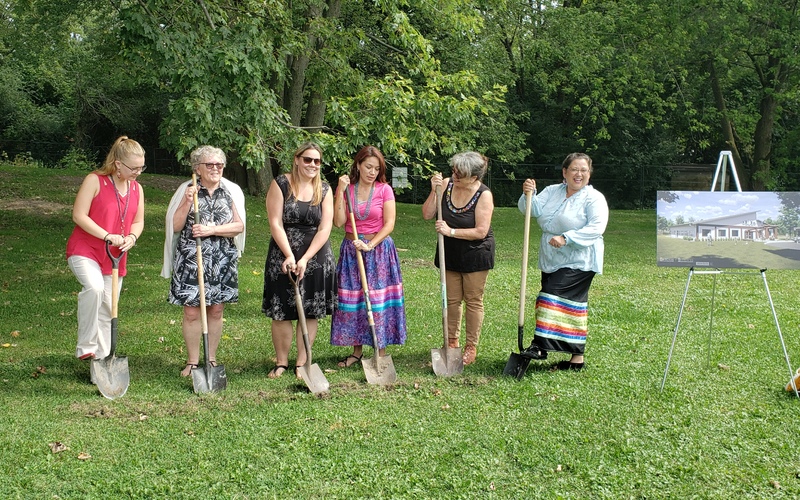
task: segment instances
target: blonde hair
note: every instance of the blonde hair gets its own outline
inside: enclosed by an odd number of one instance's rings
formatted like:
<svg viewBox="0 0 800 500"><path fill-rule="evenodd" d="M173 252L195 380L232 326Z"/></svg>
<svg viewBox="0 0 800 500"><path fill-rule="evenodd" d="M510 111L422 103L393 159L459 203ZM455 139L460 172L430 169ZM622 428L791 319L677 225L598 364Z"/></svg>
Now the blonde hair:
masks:
<svg viewBox="0 0 800 500"><path fill-rule="evenodd" d="M297 160L302 154L310 149L317 151L320 155L320 162L322 159L322 150L320 146L312 142L304 142L295 152L292 162L291 179L293 180L299 177L299 169L297 165ZM312 181L313 192L313 196L311 201L311 205L319 205L322 201L322 192L321 169ZM295 198L297 198L299 193L296 191L294 183L290 181L290 187Z"/></svg>
<svg viewBox="0 0 800 500"><path fill-rule="evenodd" d="M145 157L145 151L137 141L130 139L126 136L120 136L113 144L102 166L96 172L102 175L112 175L117 169L115 162L135 156Z"/></svg>

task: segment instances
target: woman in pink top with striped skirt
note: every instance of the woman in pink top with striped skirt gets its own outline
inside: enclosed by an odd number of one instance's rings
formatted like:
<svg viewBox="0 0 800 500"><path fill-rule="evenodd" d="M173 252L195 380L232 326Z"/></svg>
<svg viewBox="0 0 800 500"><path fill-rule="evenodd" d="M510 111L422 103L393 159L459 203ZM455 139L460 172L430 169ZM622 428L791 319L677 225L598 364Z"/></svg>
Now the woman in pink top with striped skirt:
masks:
<svg viewBox="0 0 800 500"><path fill-rule="evenodd" d="M334 226L345 228L345 238L342 242L337 267L337 306L332 317L331 344L339 346L353 346L353 352L339 362L339 367L348 367L362 359L362 345L372 345L373 341L369 326L357 260L356 249L362 252L369 288L370 301L379 345L375 346L383 357L387 344L405 344L407 333L402 279L397 251L390 235L394 228L396 213L393 189L386 181L386 165L382 152L373 146L365 146L356 154L349 175L340 176L335 199ZM350 199L354 205L354 213L358 235L353 234L349 215L350 210L344 195L346 189L349 193Z"/></svg>

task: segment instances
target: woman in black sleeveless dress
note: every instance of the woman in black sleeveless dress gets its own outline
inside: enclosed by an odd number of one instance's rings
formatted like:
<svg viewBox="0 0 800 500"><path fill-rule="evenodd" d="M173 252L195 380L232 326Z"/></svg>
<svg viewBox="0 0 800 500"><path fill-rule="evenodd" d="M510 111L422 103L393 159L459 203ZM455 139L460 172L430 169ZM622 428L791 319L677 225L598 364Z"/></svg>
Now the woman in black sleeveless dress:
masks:
<svg viewBox="0 0 800 500"><path fill-rule="evenodd" d="M280 175L272 182L266 200L271 236L265 267L262 311L272 319L271 330L277 365L269 373L270 378L278 378L288 369L288 357L295 328L292 322L298 320L294 288L287 274L291 272L300 278L299 287L305 314L310 342L313 344L317 332L318 320L332 314L334 306L335 265L329 240L333 217L333 198L328 184L322 181L320 176L321 150L315 143L305 143L294 154L292 172ZM298 351L296 366L304 365L306 358L299 322L296 328Z"/></svg>

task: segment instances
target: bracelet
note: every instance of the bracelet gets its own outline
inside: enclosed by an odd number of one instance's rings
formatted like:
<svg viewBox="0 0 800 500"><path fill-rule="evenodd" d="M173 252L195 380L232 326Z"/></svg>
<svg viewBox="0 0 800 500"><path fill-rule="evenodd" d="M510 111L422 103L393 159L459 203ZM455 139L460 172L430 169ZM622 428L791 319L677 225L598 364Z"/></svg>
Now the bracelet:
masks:
<svg viewBox="0 0 800 500"><path fill-rule="evenodd" d="M110 234L111 233L106 233L106 234L103 239L104 241L108 241L108 237Z"/></svg>
<svg viewBox="0 0 800 500"><path fill-rule="evenodd" d="M138 238L135 234L131 233L128 235L134 237L134 243L136 244L138 242Z"/></svg>
<svg viewBox="0 0 800 500"><path fill-rule="evenodd" d="M455 228L451 228L450 231L450 235L451 237L455 237Z"/></svg>

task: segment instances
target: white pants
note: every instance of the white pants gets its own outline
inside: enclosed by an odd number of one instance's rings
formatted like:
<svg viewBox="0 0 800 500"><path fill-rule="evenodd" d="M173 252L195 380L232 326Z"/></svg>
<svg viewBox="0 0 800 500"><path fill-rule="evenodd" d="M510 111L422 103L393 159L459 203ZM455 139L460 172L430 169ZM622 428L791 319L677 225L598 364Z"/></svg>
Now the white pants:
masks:
<svg viewBox="0 0 800 500"><path fill-rule="evenodd" d="M110 275L103 276L98 263L90 258L79 256L72 256L68 258L68 266L83 287L82 291L78 295L78 307L77 311L78 327L78 338L76 352L76 358L88 354L94 354L96 358L103 358L110 355L112 279ZM122 277L118 281L118 288L122 289Z"/></svg>

